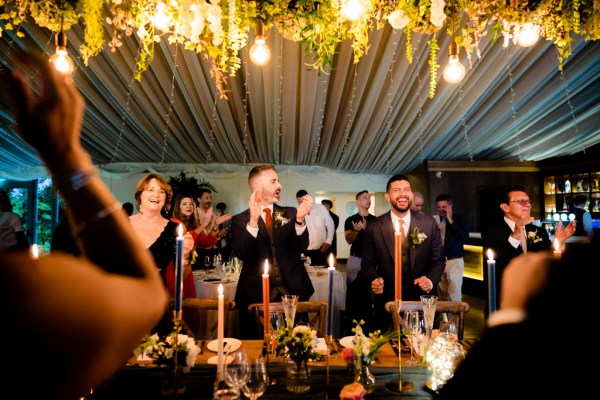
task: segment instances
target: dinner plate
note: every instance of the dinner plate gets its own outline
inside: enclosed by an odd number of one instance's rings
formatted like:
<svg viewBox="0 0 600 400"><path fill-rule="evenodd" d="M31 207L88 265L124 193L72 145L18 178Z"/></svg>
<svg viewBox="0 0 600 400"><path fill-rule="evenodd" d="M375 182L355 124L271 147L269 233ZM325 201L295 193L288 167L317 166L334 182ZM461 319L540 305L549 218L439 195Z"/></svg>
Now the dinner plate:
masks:
<svg viewBox="0 0 600 400"><path fill-rule="evenodd" d="M209 363L207 364L212 364L216 365L218 362L218 355L217 355L209 358L207 362ZM233 361L233 357L229 355L228 355L225 361L226 364L228 364L232 362Z"/></svg>
<svg viewBox="0 0 600 400"><path fill-rule="evenodd" d="M344 337L339 340L340 345L346 348L350 348L354 347L354 336L348 336Z"/></svg>
<svg viewBox="0 0 600 400"><path fill-rule="evenodd" d="M227 347L223 349L229 352L231 352L236 350L241 346L242 342L239 340L235 338L224 338L223 341L227 343ZM207 349L212 350L210 351L217 352L218 350L218 340L216 339L214 340L213 340L207 344Z"/></svg>

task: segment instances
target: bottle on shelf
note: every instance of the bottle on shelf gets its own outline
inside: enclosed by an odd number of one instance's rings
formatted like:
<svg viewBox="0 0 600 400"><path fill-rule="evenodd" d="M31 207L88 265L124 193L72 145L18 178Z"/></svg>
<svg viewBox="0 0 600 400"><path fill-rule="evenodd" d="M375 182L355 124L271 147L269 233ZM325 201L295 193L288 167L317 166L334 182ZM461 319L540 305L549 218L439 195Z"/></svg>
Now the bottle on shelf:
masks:
<svg viewBox="0 0 600 400"><path fill-rule="evenodd" d="M568 178L565 182L564 187L564 193L571 193L571 184Z"/></svg>

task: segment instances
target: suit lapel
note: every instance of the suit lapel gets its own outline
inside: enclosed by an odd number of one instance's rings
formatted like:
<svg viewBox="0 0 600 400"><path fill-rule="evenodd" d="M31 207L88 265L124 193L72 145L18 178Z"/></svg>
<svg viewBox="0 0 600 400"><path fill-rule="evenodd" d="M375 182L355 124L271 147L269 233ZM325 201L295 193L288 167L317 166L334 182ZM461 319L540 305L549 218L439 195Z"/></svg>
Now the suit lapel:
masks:
<svg viewBox="0 0 600 400"><path fill-rule="evenodd" d="M394 240L394 228L391 221L391 211L383 216L381 227L381 234L383 238L391 258L394 259L394 249L395 245Z"/></svg>

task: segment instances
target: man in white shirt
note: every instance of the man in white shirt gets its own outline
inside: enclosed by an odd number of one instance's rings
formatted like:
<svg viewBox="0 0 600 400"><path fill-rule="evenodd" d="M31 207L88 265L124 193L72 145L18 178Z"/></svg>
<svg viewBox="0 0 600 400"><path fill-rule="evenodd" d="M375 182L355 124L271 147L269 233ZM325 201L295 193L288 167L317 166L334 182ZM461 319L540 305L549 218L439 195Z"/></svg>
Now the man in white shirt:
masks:
<svg viewBox="0 0 600 400"><path fill-rule="evenodd" d="M312 209L305 218L309 235L309 245L305 253L311 260L311 265L325 266L329 264L327 258L329 256L331 244L333 240L335 232L335 224L329 213L328 209L323 204L314 204ZM301 189L295 194L299 206L308 194L307 190Z"/></svg>

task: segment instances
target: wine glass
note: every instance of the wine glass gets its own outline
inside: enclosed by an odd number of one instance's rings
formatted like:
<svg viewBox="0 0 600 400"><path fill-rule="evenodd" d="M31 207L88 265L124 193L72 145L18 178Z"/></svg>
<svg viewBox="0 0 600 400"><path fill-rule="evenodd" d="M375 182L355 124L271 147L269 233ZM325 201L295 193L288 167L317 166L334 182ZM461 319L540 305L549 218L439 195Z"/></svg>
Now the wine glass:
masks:
<svg viewBox="0 0 600 400"><path fill-rule="evenodd" d="M281 297L285 313L286 323L290 326L294 325L297 303L300 296L294 295L285 295Z"/></svg>
<svg viewBox="0 0 600 400"><path fill-rule="evenodd" d="M255 400L262 396L267 388L268 380L266 369L266 365L262 357L259 356L253 363L253 367L250 373L250 377L249 377L244 385L242 385L241 389L244 395L250 399Z"/></svg>
<svg viewBox="0 0 600 400"><path fill-rule="evenodd" d="M284 318L282 314L274 313L270 315L270 327L271 325L270 334L270 343L273 357L276 357L276 344L277 335L280 329L284 328L285 324Z"/></svg>
<svg viewBox="0 0 600 400"><path fill-rule="evenodd" d="M208 255L204 257L204 263L206 270L205 274L208 279L209 269L211 265L211 259Z"/></svg>
<svg viewBox="0 0 600 400"><path fill-rule="evenodd" d="M225 371L225 381L231 388L235 389L238 393L241 388L247 381L250 376L250 365L246 351L244 347L240 347L239 349L231 354L229 355L233 358L230 363L226 364Z"/></svg>
<svg viewBox="0 0 600 400"><path fill-rule="evenodd" d="M420 315L418 311L408 311L404 314L406 319L410 336L411 336L409 340L411 345L410 349L411 355L410 360L406 362L410 365L414 365L418 363L414 356L414 349L418 342L421 334L421 320Z"/></svg>

